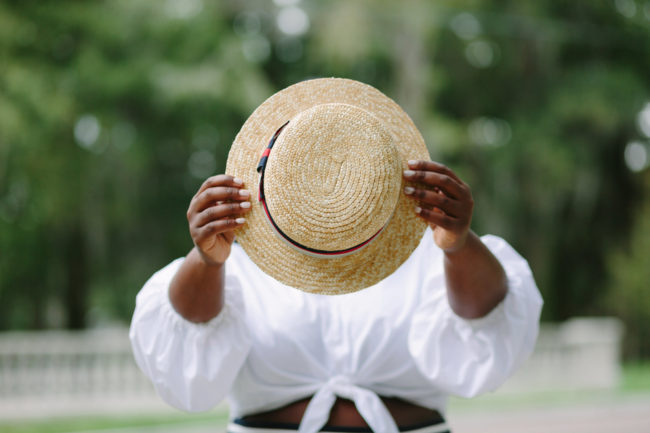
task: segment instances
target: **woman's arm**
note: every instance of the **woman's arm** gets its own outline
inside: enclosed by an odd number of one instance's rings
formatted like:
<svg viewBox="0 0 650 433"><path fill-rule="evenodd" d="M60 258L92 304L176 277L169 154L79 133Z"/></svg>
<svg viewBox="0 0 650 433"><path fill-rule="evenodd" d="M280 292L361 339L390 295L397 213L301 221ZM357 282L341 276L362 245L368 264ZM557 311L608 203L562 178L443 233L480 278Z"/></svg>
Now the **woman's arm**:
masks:
<svg viewBox="0 0 650 433"><path fill-rule="evenodd" d="M446 252L444 261L449 303L454 312L460 316L469 319L482 317L487 314L503 300L507 292L507 281L505 272L500 263L476 234L470 232L463 247L455 252Z"/></svg>
<svg viewBox="0 0 650 433"><path fill-rule="evenodd" d="M234 230L246 221L241 215L250 209L249 191L242 189L244 182L227 175L217 175L206 180L192 200L187 212L189 227L194 246L177 272L171 282L169 292L170 300L175 310L186 319L193 322L206 322L218 315L224 304L224 286L225 262L230 253L232 243L234 239Z"/></svg>
<svg viewBox="0 0 650 433"><path fill-rule="evenodd" d="M425 188L405 187L405 193L418 201L415 210L433 229L435 242L444 252L444 264L447 286L447 293L450 305L456 314L467 319L479 318L486 315L503 300L507 292L507 282L505 272L500 263L482 242L479 237L470 230L471 219L473 210L473 200L470 188L458 176L445 166L431 161L409 161L409 169L403 174L407 180L421 184Z"/></svg>

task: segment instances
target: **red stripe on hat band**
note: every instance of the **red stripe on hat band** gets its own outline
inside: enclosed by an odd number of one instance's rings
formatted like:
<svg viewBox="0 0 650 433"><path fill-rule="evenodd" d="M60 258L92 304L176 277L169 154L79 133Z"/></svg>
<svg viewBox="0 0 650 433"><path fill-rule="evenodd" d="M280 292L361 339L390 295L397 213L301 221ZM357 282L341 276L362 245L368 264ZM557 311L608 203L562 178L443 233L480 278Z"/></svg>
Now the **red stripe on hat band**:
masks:
<svg viewBox="0 0 650 433"><path fill-rule="evenodd" d="M280 229L272 217L266 203L264 192L264 177L265 167L272 148L280 133L288 123L288 121L275 132L268 145L264 151L258 165L258 170L260 173L260 177L258 193L258 199L262 204L266 217L271 224L275 232L291 245L296 248L304 252L316 255L326 256L339 256L351 253L365 246L381 233L386 226L383 226L381 229L368 239L359 244L347 249L331 251L314 249L301 244L292 239Z"/></svg>

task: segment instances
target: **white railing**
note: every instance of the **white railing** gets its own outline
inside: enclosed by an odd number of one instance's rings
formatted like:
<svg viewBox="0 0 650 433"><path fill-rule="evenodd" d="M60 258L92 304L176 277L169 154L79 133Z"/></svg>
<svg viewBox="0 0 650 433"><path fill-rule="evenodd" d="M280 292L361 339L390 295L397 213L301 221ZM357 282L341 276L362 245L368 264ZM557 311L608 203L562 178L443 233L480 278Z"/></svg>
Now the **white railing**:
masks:
<svg viewBox="0 0 650 433"><path fill-rule="evenodd" d="M0 418L6 418L36 415L49 415L117 410L138 412L142 410L164 409L163 405L155 394L152 385L135 364L128 339L128 330L123 328L74 332L64 331L23 332L9 332L0 334Z"/></svg>
<svg viewBox="0 0 650 433"><path fill-rule="evenodd" d="M133 412L169 410L156 395L150 383L134 363L126 328L118 328L77 332L55 331L33 332L11 332L0 334L0 418L61 414L78 414L94 412ZM544 325L534 354L522 369L504 386L500 392L523 392L553 390L611 388L617 386L620 376L620 354L622 327L617 319L600 318L596 319L574 319L559 325Z"/></svg>
<svg viewBox="0 0 650 433"><path fill-rule="evenodd" d="M615 389L620 383L622 372L621 358L624 329L620 320L615 318L575 318L560 324L543 324L533 355L527 362L499 391L500 393L521 392L563 391L609 389Z"/></svg>

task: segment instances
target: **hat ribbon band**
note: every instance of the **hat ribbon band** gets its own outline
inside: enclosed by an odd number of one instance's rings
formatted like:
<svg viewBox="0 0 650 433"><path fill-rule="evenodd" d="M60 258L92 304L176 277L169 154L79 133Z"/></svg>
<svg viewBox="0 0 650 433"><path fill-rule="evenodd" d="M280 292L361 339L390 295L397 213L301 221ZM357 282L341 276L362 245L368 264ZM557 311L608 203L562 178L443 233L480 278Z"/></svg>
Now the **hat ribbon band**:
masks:
<svg viewBox="0 0 650 433"><path fill-rule="evenodd" d="M272 148L281 132L286 126L290 122L287 121L275 132L264 151L258 164L256 171L260 173L263 177L263 172L267 162L268 161L268 157ZM260 183L260 192L261 190L261 181Z"/></svg>
<svg viewBox="0 0 650 433"><path fill-rule="evenodd" d="M301 244L294 240L283 232L278 226L272 217L265 201L264 186L264 171L272 148L281 132L289 122L287 121L276 131L263 152L256 170L260 173L260 177L258 195L258 201L262 204L265 214L275 233L288 243L291 246L306 254L321 257L344 256L352 253L362 248L369 243L381 233L385 227L383 227L368 239L359 244L347 249L329 251L312 248Z"/></svg>

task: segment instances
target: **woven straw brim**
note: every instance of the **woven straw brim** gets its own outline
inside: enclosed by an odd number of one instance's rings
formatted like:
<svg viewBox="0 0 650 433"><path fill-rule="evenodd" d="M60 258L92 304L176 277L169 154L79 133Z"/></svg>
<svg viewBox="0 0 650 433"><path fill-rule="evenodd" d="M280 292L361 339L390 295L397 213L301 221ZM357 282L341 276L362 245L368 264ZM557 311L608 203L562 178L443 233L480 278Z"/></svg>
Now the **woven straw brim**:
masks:
<svg viewBox="0 0 650 433"><path fill-rule="evenodd" d="M352 80L331 78L300 82L277 93L260 105L247 120L232 145L227 162L226 173L242 179L245 187L252 192L252 210L246 214L247 223L236 231L237 240L251 259L266 273L282 283L308 292L332 295L354 292L377 283L395 271L410 255L419 243L427 225L414 213L414 202L400 192L396 208L389 222L375 239L362 249L346 256L333 258L321 258L305 254L291 247L274 232L257 197L259 185L259 174L256 170L257 164L270 139L280 126L300 113L320 104L339 103L352 105L368 111L379 119L387 130L392 134L401 159L402 168L407 169L407 160L423 159L428 160L429 156L424 140L410 118L396 103L373 87ZM399 175L400 191L406 186Z"/></svg>

